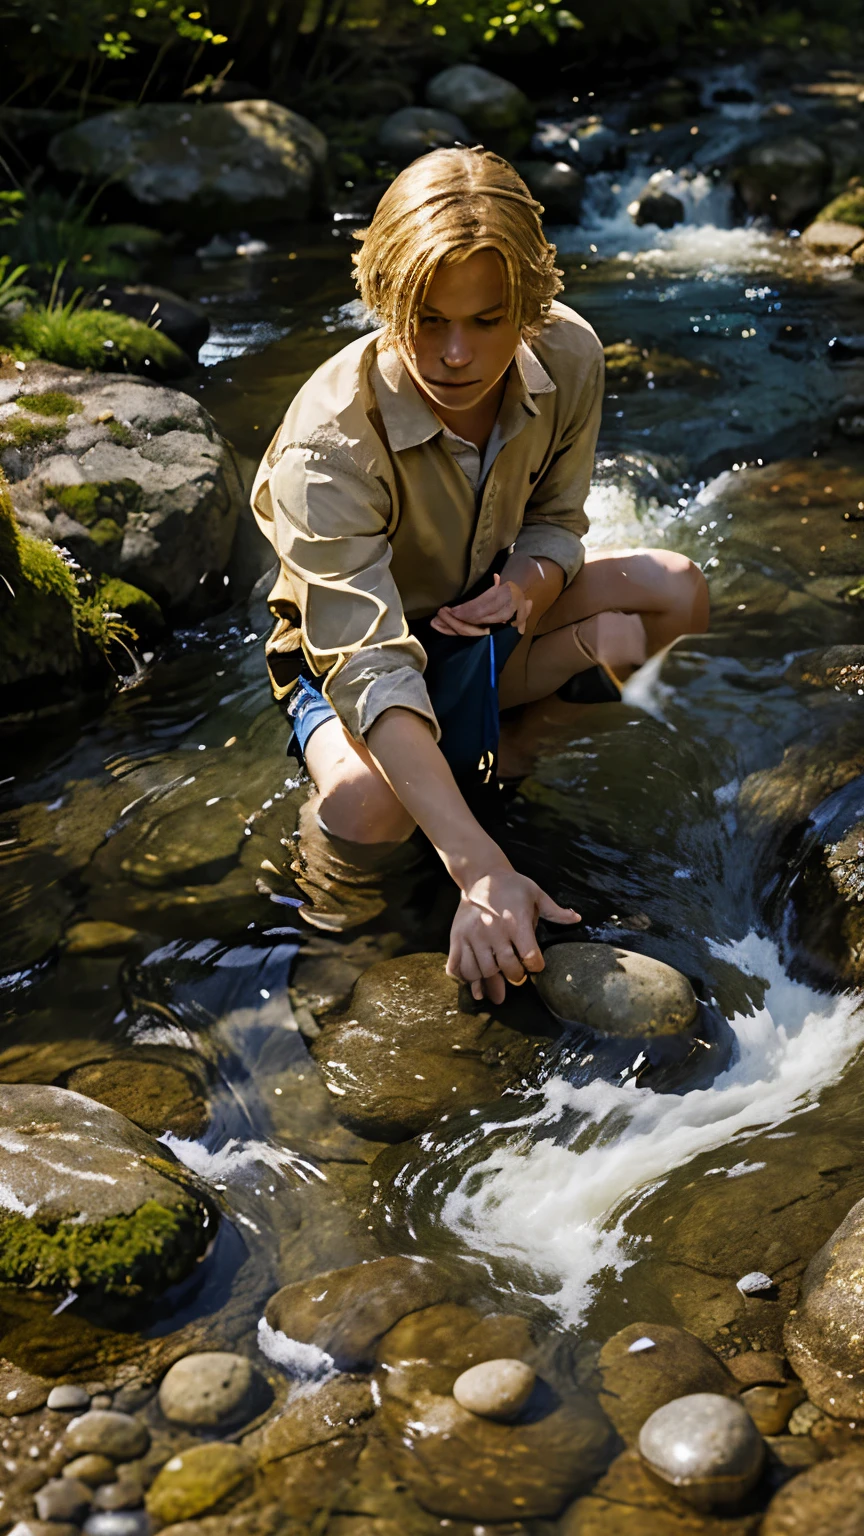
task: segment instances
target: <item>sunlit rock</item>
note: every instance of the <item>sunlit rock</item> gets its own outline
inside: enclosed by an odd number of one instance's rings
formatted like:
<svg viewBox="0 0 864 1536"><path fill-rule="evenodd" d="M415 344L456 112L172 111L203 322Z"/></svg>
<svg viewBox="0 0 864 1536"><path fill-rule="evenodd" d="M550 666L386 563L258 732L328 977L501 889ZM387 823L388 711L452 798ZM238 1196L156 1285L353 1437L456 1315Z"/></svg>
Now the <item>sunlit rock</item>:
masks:
<svg viewBox="0 0 864 1536"><path fill-rule="evenodd" d="M0 1361L0 1416L11 1417L30 1412L45 1405L49 1400L52 1390L50 1382L5 1361Z"/></svg>
<svg viewBox="0 0 864 1536"><path fill-rule="evenodd" d="M637 1446L647 1469L697 1508L735 1508L752 1489L760 1474L764 1458L764 1444L750 1416L740 1404L716 1393L703 1392L678 1398L655 1411L642 1427Z"/></svg>
<svg viewBox="0 0 864 1536"><path fill-rule="evenodd" d="M816 141L798 135L769 138L753 147L742 164L733 173L733 179L748 212L757 215L768 215L776 225L787 226L816 211L824 195L829 175L829 165L826 153Z"/></svg>
<svg viewBox="0 0 864 1536"><path fill-rule="evenodd" d="M453 1387L454 1400L463 1408L482 1417L505 1422L518 1418L528 1402L536 1384L536 1372L520 1360L503 1358L480 1363L459 1375Z"/></svg>
<svg viewBox="0 0 864 1536"><path fill-rule="evenodd" d="M367 1380L340 1374L332 1380L314 1384L292 1395L278 1416L244 1440L244 1446L262 1466L280 1462L289 1457L349 1434L357 1426L364 1424L373 1414L375 1406L371 1388Z"/></svg>
<svg viewBox="0 0 864 1536"><path fill-rule="evenodd" d="M490 1102L536 1067L544 1042L502 1024L483 1009L475 1012L460 984L445 974L445 955L416 954L375 964L357 982L344 1015L328 1021L310 1048L334 1100L334 1112L350 1129L369 1138L395 1142L419 1132L442 1115Z"/></svg>
<svg viewBox="0 0 864 1536"><path fill-rule="evenodd" d="M852 1207L844 1221L811 1260L803 1276L797 1309L786 1321L785 1342L790 1361L803 1382L812 1403L837 1418L864 1418L864 1289L861 1282L864 1271L864 1199Z"/></svg>
<svg viewBox="0 0 864 1536"><path fill-rule="evenodd" d="M336 1270L285 1286L269 1299L265 1312L266 1324L291 1342L313 1346L332 1358L339 1370L349 1370L373 1358L375 1343L405 1315L444 1300L452 1288L449 1277L434 1264L397 1255Z"/></svg>
<svg viewBox="0 0 864 1536"><path fill-rule="evenodd" d="M759 1516L716 1516L685 1505L672 1487L663 1484L648 1471L635 1450L628 1450L617 1457L589 1494L577 1499L566 1513L559 1526L560 1536L757 1536Z"/></svg>
<svg viewBox="0 0 864 1536"><path fill-rule="evenodd" d="M774 1496L765 1514L760 1530L760 1536L857 1536L861 1529L861 1517L864 1506L864 1452L857 1450L814 1466L795 1477Z"/></svg>
<svg viewBox="0 0 864 1536"><path fill-rule="evenodd" d="M802 243L816 254L826 256L848 256L864 242L864 228L834 219L829 220L821 216L804 230L801 237Z"/></svg>
<svg viewBox="0 0 864 1536"><path fill-rule="evenodd" d="M196 232L306 217L318 196L327 156L327 140L309 121L281 104L261 99L235 102L198 104L152 103L94 115L59 134L50 143L49 156L58 170L98 183L117 180L153 219Z"/></svg>
<svg viewBox="0 0 864 1536"><path fill-rule="evenodd" d="M666 352L656 347L641 347L629 341L606 344L604 350L608 390L626 393L652 385L656 388L704 388L718 379L717 371L708 365Z"/></svg>
<svg viewBox="0 0 864 1536"><path fill-rule="evenodd" d="M170 1422L193 1427L213 1427L242 1422L249 1419L265 1405L270 1394L265 1382L247 1357L220 1351L194 1353L184 1357L171 1367L159 1387L159 1406L162 1413Z"/></svg>
<svg viewBox="0 0 864 1536"><path fill-rule="evenodd" d="M527 141L533 113L528 99L518 87L495 73L473 64L456 64L435 75L426 86L426 99L434 107L457 113L477 137L481 136L487 147L512 154Z"/></svg>
<svg viewBox="0 0 864 1536"><path fill-rule="evenodd" d="M428 151L471 142L472 136L460 118L452 112L429 107L410 106L399 109L388 116L379 129L378 146L382 154L399 166L404 166Z"/></svg>
<svg viewBox="0 0 864 1536"><path fill-rule="evenodd" d="M664 1325L633 1323L608 1340L600 1353L599 1366L603 1383L599 1399L604 1410L626 1443L635 1444L643 1424L659 1408L676 1399L698 1393L735 1397L740 1389L720 1359L700 1340L686 1330ZM653 1348L633 1351L633 1345L646 1338L652 1340Z"/></svg>
<svg viewBox="0 0 864 1536"><path fill-rule="evenodd" d="M584 177L579 170L565 161L531 160L517 160L514 167L526 183L532 195L543 205L546 222L577 222L580 214Z"/></svg>
<svg viewBox="0 0 864 1536"><path fill-rule="evenodd" d="M75 1069L67 1078L64 1086L117 1111L142 1129L157 1137L169 1131L181 1139L196 1139L207 1125L209 1108L203 1092L200 1072L188 1068L184 1059L189 1053L175 1052L175 1063L169 1059L169 1049L149 1053L116 1056L107 1060L90 1062Z"/></svg>
<svg viewBox="0 0 864 1536"><path fill-rule="evenodd" d="M150 1435L146 1426L132 1415L112 1410L92 1409L82 1415L71 1420L67 1427L64 1439L64 1449L70 1456L103 1455L117 1462L131 1461L145 1455L150 1444Z"/></svg>
<svg viewBox="0 0 864 1536"><path fill-rule="evenodd" d="M477 1364L505 1357L536 1366L538 1362L537 1346L530 1324L519 1315L504 1313L480 1314L472 1307L452 1302L443 1302L406 1315L381 1338L376 1350L376 1360L386 1368L391 1369L406 1363L424 1361L441 1373L435 1384L445 1391L450 1391L457 1377Z"/></svg>
<svg viewBox="0 0 864 1536"><path fill-rule="evenodd" d="M756 1427L762 1435L775 1436L783 1433L795 1408L802 1402L806 1394L798 1382L786 1382L782 1386L770 1385L758 1385L747 1388L742 1394L740 1400L752 1419Z"/></svg>
<svg viewBox="0 0 864 1536"><path fill-rule="evenodd" d="M544 953L545 967L535 978L536 989L546 1006L561 1020L585 1025L598 1034L629 1040L679 1035L691 1028L697 1017L698 1003L689 980L671 967L651 957L604 944L564 943L553 946Z"/></svg>
<svg viewBox="0 0 864 1536"><path fill-rule="evenodd" d="M58 1088L26 1085L0 1086L0 1137L4 1151L4 1176L0 1197L0 1284L57 1291L103 1292L122 1298L152 1296L190 1273L214 1234L216 1217L189 1175L169 1152L121 1115L81 1095Z"/></svg>
<svg viewBox="0 0 864 1536"><path fill-rule="evenodd" d="M147 1511L161 1524L169 1524L191 1519L211 1509L245 1482L253 1469L242 1447L229 1443L214 1442L193 1447L171 1457L159 1471L146 1496Z"/></svg>

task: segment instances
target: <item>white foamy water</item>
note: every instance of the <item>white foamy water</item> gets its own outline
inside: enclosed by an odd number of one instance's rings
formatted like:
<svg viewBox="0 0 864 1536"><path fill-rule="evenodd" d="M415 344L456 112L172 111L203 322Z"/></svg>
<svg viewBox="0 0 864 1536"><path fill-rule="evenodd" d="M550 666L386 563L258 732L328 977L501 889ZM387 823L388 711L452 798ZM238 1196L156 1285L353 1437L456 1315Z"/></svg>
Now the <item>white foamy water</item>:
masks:
<svg viewBox="0 0 864 1536"><path fill-rule="evenodd" d="M736 1014L730 1021L738 1041L738 1060L709 1087L679 1096L599 1082L578 1089L560 1078L548 1082L539 1126L555 1126L565 1112L579 1111L585 1122L569 1148L542 1140L525 1151L499 1147L467 1173L444 1203L442 1219L476 1253L515 1261L536 1273L538 1288L569 1323L577 1323L592 1299L595 1278L608 1267L620 1273L639 1257L623 1228L626 1215L676 1168L710 1149L746 1142L747 1134L775 1127L816 1104L820 1091L837 1078L864 1041L864 1008L855 996L829 997L792 980L783 972L774 943L752 934L739 943L717 947L717 953L745 973L767 981L764 1006L749 1015ZM732 1166L711 1170L712 1176L740 1176L760 1165L749 1162L743 1148Z"/></svg>

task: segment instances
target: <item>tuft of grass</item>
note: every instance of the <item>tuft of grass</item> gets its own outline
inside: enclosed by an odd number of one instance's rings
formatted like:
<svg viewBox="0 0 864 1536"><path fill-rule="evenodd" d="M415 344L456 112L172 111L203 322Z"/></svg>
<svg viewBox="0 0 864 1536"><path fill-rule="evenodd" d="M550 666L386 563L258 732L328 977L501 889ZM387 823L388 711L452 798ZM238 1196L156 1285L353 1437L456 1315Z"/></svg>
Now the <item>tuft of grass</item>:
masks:
<svg viewBox="0 0 864 1536"><path fill-rule="evenodd" d="M135 438L130 428L124 423L115 419L107 423L108 430L111 437L118 444L125 447L132 447L135 443Z"/></svg>
<svg viewBox="0 0 864 1536"><path fill-rule="evenodd" d="M40 358L67 366L98 370L126 368L155 375L174 376L188 371L189 363L181 349L162 332L118 312L85 308L80 303L80 295L76 294L65 303L51 302L32 307L16 318L3 323L4 337L22 359Z"/></svg>
<svg viewBox="0 0 864 1536"><path fill-rule="evenodd" d="M0 193L0 249L6 253L6 259L45 276L51 276L61 264L83 278L130 280L138 274L141 262L165 244L165 237L156 230L134 224L90 223L94 200L83 206L78 203L76 193L69 197L52 190L37 191L30 187L24 192Z"/></svg>
<svg viewBox="0 0 864 1536"><path fill-rule="evenodd" d="M80 413L82 409L81 401L61 391L54 390L18 396L18 405L28 411L39 415L53 417L67 417L72 414Z"/></svg>

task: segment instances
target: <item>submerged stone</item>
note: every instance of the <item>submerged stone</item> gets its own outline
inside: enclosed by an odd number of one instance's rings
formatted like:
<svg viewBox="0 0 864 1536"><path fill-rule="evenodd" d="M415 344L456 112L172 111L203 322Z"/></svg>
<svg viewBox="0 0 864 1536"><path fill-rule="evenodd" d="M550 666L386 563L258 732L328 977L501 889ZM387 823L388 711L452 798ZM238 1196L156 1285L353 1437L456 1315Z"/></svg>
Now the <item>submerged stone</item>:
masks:
<svg viewBox="0 0 864 1536"><path fill-rule="evenodd" d="M860 1536L864 1506L864 1451L855 1451L812 1467L798 1475L775 1495L765 1514L759 1536Z"/></svg>
<svg viewBox="0 0 864 1536"><path fill-rule="evenodd" d="M333 1358L339 1370L349 1370L373 1358L375 1343L405 1315L442 1301L452 1287L448 1276L433 1264L396 1255L332 1271L284 1287L269 1300L265 1313L267 1326L299 1344L313 1345Z"/></svg>
<svg viewBox="0 0 864 1536"><path fill-rule="evenodd" d="M251 1464L245 1452L237 1445L214 1442L198 1446L174 1456L161 1468L146 1496L146 1510L163 1525L190 1519L211 1509L240 1487L251 1474Z"/></svg>
<svg viewBox="0 0 864 1536"><path fill-rule="evenodd" d="M48 1481L35 1495L35 1502L37 1513L40 1519L48 1521L66 1521L78 1523L82 1520L90 1507L92 1496L92 1489L84 1483L70 1477L64 1477Z"/></svg>
<svg viewBox="0 0 864 1536"><path fill-rule="evenodd" d="M191 1177L170 1152L118 1113L79 1094L50 1086L0 1085L0 1141L4 1154L4 1178L0 1199L0 1283L20 1287L103 1292L126 1298L155 1294L188 1275L215 1231L216 1217Z"/></svg>
<svg viewBox="0 0 864 1536"><path fill-rule="evenodd" d="M490 1102L533 1070L542 1053L543 1042L501 1023L485 1011L473 1011L461 984L446 975L444 954L415 954L375 964L358 979L345 1014L328 1021L310 1048L334 1099L333 1110L340 1120L359 1135L388 1142L397 1142L419 1132L443 1115Z"/></svg>
<svg viewBox="0 0 864 1536"><path fill-rule="evenodd" d="M89 1453L75 1458L64 1466L62 1472L63 1477L76 1479L91 1488L97 1488L105 1484L112 1484L117 1476L114 1462L103 1454Z"/></svg>
<svg viewBox="0 0 864 1536"><path fill-rule="evenodd" d="M695 1023L699 1009L696 997L689 980L663 962L610 945L587 943L562 943L545 951L545 969L534 978L538 993L550 1011L563 1021L582 1024L599 1034L627 1040L681 1035Z"/></svg>
<svg viewBox="0 0 864 1536"><path fill-rule="evenodd" d="M132 1461L146 1454L150 1444L150 1435L146 1425L129 1415L113 1410L94 1409L71 1421L67 1428L64 1442L65 1450L73 1455L99 1455L107 1457L116 1462Z"/></svg>
<svg viewBox="0 0 864 1536"><path fill-rule="evenodd" d="M291 1397L278 1417L267 1424L258 1437L255 1449L259 1463L265 1465L327 1443L347 1434L371 1417L376 1405L368 1381L349 1376L341 1375L330 1381L305 1387ZM251 1436L244 1444L250 1449Z"/></svg>
<svg viewBox="0 0 864 1536"><path fill-rule="evenodd" d="M488 1419L507 1421L518 1417L530 1398L537 1379L535 1371L523 1361L503 1358L484 1362L471 1367L459 1376L453 1386L453 1397L462 1408Z"/></svg>
<svg viewBox="0 0 864 1536"><path fill-rule="evenodd" d="M198 1082L192 1074L158 1056L148 1059L143 1053L136 1056L116 1056L106 1061L89 1063L73 1071L65 1086L122 1113L142 1129L157 1137L169 1131L181 1139L196 1139L207 1125L209 1111Z"/></svg>
<svg viewBox="0 0 864 1536"><path fill-rule="evenodd" d="M762 1435L773 1436L783 1434L793 1411L805 1397L804 1390L798 1382L787 1382L781 1386L769 1385L758 1385L747 1388L742 1394L740 1400L759 1431Z"/></svg>
<svg viewBox="0 0 864 1536"><path fill-rule="evenodd" d="M599 1402L626 1444L635 1444L643 1424L658 1409L674 1400L697 1394L710 1394L736 1398L739 1387L722 1362L705 1343L686 1330L669 1326L636 1322L620 1331L607 1341L598 1357L602 1383ZM632 1345L646 1338L652 1340L654 1348L634 1351Z"/></svg>
<svg viewBox="0 0 864 1536"><path fill-rule="evenodd" d="M159 1407L169 1421L194 1427L213 1427L250 1418L266 1400L268 1393L266 1384L249 1359L244 1356L222 1352L206 1352L187 1356L175 1363L162 1381L159 1391Z"/></svg>
<svg viewBox="0 0 864 1536"><path fill-rule="evenodd" d="M451 1390L456 1378L477 1364L505 1358L533 1364L537 1356L537 1348L530 1326L522 1316L504 1313L480 1314L475 1308L451 1302L443 1302L406 1315L380 1340L375 1357L383 1367L394 1368L404 1363L427 1361L442 1373L441 1383L444 1390Z"/></svg>
<svg viewBox="0 0 864 1536"><path fill-rule="evenodd" d="M845 1219L810 1262L804 1274L796 1312L787 1319L784 1338L790 1362L803 1383L813 1404L837 1418L864 1419L864 1298L861 1281L864 1264L864 1199L851 1208Z"/></svg>
<svg viewBox="0 0 864 1536"><path fill-rule="evenodd" d="M9 1417L33 1411L45 1405L51 1392L50 1382L28 1372L0 1358L0 1416Z"/></svg>
<svg viewBox="0 0 864 1536"><path fill-rule="evenodd" d="M739 1516L726 1513L720 1516L697 1510L683 1502L672 1488L663 1484L647 1471L636 1451L628 1450L617 1457L589 1494L577 1499L564 1516L558 1528L560 1536L758 1536L762 1513Z"/></svg>
<svg viewBox="0 0 864 1536"><path fill-rule="evenodd" d="M640 1429L638 1449L648 1469L697 1508L730 1508L740 1503L758 1480L764 1459L764 1444L750 1416L740 1404L716 1393L699 1393L678 1398L655 1411Z"/></svg>

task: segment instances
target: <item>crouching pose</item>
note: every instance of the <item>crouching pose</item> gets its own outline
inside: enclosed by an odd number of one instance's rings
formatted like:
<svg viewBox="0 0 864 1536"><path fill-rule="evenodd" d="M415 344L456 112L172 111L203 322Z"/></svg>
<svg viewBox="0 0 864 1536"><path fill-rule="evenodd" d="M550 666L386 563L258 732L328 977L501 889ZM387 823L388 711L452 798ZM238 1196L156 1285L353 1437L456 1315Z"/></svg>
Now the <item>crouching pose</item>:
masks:
<svg viewBox="0 0 864 1536"><path fill-rule="evenodd" d="M499 711L559 693L572 702L619 698L618 681L682 633L704 631L709 610L704 578L686 557L660 550L585 553L582 537L603 393L603 351L590 325L554 298L561 286L536 203L510 164L481 149L432 152L403 171L384 194L355 259L358 288L383 328L354 341L319 368L296 396L260 467L252 497L257 521L280 555L280 574L269 599L277 620L267 648L271 674L317 792L300 819L306 917L320 926L342 927L352 886L362 908L364 871L386 868L419 825L462 894L452 927L448 971L495 1000L543 964L534 935L539 916L563 923L579 920L513 866L472 814L463 789L495 768ZM323 846L335 875L315 881Z"/></svg>

